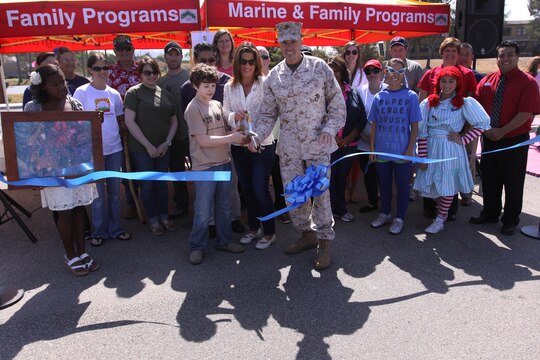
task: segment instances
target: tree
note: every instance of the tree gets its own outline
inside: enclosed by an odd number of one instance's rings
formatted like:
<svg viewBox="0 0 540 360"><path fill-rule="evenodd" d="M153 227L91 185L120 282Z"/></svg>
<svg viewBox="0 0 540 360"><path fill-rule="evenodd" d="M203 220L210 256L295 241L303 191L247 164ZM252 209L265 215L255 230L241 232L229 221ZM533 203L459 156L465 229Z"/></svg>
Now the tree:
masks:
<svg viewBox="0 0 540 360"><path fill-rule="evenodd" d="M540 0L529 0L528 4L528 8L531 15L533 19L529 22L529 32L533 40L540 41Z"/></svg>

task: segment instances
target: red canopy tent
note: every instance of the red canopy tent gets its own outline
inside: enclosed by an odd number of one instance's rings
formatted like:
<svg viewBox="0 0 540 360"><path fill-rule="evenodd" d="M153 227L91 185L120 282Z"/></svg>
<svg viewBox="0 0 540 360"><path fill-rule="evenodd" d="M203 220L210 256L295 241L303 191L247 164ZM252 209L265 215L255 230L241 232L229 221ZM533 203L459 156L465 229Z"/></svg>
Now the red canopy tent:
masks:
<svg viewBox="0 0 540 360"><path fill-rule="evenodd" d="M204 0L201 10L202 25L211 31L223 28L229 29L235 37L235 42L250 41L257 45L270 46L277 46L277 35L274 28L275 24L284 21L298 21L303 23L303 44L315 46L340 46L353 39L361 43L369 43L390 39L395 36L415 37L449 32L450 23L450 8L448 4L403 0L348 0L344 1L320 0L315 1L303 0Z"/></svg>
<svg viewBox="0 0 540 360"><path fill-rule="evenodd" d="M39 1L17 0L6 1L0 0L0 53L51 51L54 47L67 46L73 50L112 49L112 41L117 34L128 34L132 36L132 40L136 49L152 49L163 48L167 41L174 40L189 48L189 31L201 29L199 0L179 0L175 1L165 0L69 0L65 1L49 0Z"/></svg>

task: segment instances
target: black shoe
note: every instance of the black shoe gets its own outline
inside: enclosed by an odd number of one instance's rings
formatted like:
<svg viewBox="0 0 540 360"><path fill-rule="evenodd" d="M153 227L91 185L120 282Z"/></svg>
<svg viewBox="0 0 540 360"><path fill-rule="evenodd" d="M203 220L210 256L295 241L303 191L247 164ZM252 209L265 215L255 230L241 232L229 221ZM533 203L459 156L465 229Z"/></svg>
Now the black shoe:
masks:
<svg viewBox="0 0 540 360"><path fill-rule="evenodd" d="M451 221L455 221L457 217L457 214L453 213L454 214L448 214L446 221L451 222Z"/></svg>
<svg viewBox="0 0 540 360"><path fill-rule="evenodd" d="M360 214L361 213L364 213L373 211L377 210L377 206L372 205L370 204L367 205L359 209Z"/></svg>
<svg viewBox="0 0 540 360"><path fill-rule="evenodd" d="M494 223L498 223L498 217L492 218L490 218L483 214L479 214L481 215L471 217L469 221L472 224L477 224Z"/></svg>
<svg viewBox="0 0 540 360"><path fill-rule="evenodd" d="M517 227L515 225L511 225L503 224L500 231L502 235L513 235L515 232Z"/></svg>
<svg viewBox="0 0 540 360"><path fill-rule="evenodd" d="M245 228L240 221L241 220L236 219L234 220L233 220L231 224L232 228L232 231L236 233L243 233L245 232Z"/></svg>
<svg viewBox="0 0 540 360"><path fill-rule="evenodd" d="M209 239L213 239L216 238L216 226L214 225L209 225L208 227L209 235Z"/></svg>

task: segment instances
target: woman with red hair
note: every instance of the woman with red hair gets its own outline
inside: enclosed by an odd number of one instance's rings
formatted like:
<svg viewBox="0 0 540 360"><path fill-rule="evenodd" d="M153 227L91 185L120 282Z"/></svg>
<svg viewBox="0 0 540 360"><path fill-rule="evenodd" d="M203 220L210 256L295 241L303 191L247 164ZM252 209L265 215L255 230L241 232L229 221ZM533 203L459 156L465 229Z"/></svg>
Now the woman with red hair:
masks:
<svg viewBox="0 0 540 360"><path fill-rule="evenodd" d="M436 90L421 103L422 119L419 126L418 149L419 158L440 159L455 158L452 160L429 164L420 164L418 173L414 183L414 189L420 192L422 196L438 200L438 209L437 216L431 225L424 230L428 233L437 233L443 229L453 197L459 192L466 193L472 192L474 184L468 162L465 145L481 135L484 131L490 127L490 118L479 103L471 97L464 98L461 94L464 84L463 75L458 68L451 66L443 68L436 78ZM462 136L459 134L466 122L470 124L472 129Z"/></svg>

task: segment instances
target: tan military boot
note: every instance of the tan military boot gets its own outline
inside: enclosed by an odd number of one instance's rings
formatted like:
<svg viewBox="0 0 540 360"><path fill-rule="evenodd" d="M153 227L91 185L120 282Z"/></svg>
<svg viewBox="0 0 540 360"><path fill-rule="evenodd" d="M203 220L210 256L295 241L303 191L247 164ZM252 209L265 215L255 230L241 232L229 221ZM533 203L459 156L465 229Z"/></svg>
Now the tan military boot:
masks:
<svg viewBox="0 0 540 360"><path fill-rule="evenodd" d="M330 247L330 240L319 240L318 243L317 252L317 256L315 261L314 268L317 270L321 270L325 269L329 266L331 262Z"/></svg>
<svg viewBox="0 0 540 360"><path fill-rule="evenodd" d="M313 231L304 231L302 235L299 240L290 245L285 248L285 253L290 254L296 254L308 249L316 248L317 244L316 233Z"/></svg>

